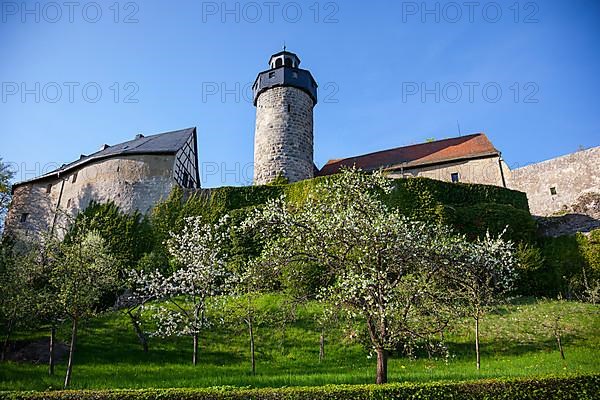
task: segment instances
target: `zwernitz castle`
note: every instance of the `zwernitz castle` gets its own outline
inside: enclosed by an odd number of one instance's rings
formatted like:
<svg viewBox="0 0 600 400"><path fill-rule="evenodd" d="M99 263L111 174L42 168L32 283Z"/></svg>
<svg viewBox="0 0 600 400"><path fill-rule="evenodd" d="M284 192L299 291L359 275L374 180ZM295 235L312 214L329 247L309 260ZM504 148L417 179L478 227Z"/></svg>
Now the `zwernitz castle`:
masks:
<svg viewBox="0 0 600 400"><path fill-rule="evenodd" d="M331 159L320 169L313 163L314 141L313 109L317 104L317 84L310 71L300 68L300 57L285 50L270 57L268 70L259 73L253 86L256 119L254 143L254 184L266 184L282 176L291 182L337 173L343 166L355 166L367 171L383 169L393 178L424 177L446 181L494 185L522 191L527 194L531 211L535 215L548 215L573 206L583 197L600 193L600 146L513 170L509 169L501 154L483 133L474 134L390 149L343 159ZM49 173L13 186L13 201L6 220L6 232L33 233L55 229L64 213L74 214L86 208L91 201L102 202L112 201L127 213L136 210L146 213L176 186L188 189L200 189L196 127L149 136L137 135L134 139L117 145L104 145L95 153L86 155ZM594 203L592 213L598 219L600 204Z"/></svg>

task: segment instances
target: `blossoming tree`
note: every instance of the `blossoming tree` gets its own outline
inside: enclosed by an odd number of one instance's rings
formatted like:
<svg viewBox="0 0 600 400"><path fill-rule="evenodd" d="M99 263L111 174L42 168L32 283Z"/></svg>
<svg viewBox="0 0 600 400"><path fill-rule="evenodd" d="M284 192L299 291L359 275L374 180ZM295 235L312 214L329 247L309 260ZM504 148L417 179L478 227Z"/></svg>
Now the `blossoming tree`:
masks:
<svg viewBox="0 0 600 400"><path fill-rule="evenodd" d="M162 336L183 335L191 336L193 340L193 366L198 362L198 341L200 332L210 324L206 314L209 299L228 292L230 274L227 271L224 251L227 234L226 227L226 216L216 224L205 224L199 217L189 217L181 233L172 235L168 243L169 252L181 267L170 276L166 276L158 270L149 273L133 271L137 287L135 295L146 300L166 300L166 304L150 306L155 312L154 316L158 325L154 335Z"/></svg>
<svg viewBox="0 0 600 400"><path fill-rule="evenodd" d="M377 383L387 383L387 370L388 352L399 345L415 340L427 340L444 329L450 316L451 293L445 289L444 271L449 268L452 261L448 250L455 237L444 227L406 219L398 210L389 209L382 201L382 196L390 194L393 185L380 173L364 174L356 170L347 170L339 176L325 182L298 207L291 207L282 199L270 202L245 223L249 226L261 231L268 237L272 228L280 232L267 243L262 259L276 270L292 268L299 263L316 263L326 270L333 283L323 288L320 293L320 298L340 308L353 317L360 318L366 325L371 344L377 355Z"/></svg>

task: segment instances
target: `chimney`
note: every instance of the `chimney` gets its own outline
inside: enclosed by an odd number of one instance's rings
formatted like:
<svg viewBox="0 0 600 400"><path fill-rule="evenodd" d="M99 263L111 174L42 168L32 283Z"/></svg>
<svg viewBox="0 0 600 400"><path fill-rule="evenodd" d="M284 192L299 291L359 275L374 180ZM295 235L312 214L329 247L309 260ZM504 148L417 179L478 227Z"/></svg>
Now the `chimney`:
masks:
<svg viewBox="0 0 600 400"><path fill-rule="evenodd" d="M144 138L144 135L140 133L139 133L135 136L135 140L140 140L138 139Z"/></svg>

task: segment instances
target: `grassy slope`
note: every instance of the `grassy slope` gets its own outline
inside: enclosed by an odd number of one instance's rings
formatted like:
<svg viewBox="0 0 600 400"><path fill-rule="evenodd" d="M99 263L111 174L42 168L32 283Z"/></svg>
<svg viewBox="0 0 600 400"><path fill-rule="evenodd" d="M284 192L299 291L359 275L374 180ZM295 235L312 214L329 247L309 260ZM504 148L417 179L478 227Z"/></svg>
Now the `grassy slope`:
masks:
<svg viewBox="0 0 600 400"><path fill-rule="evenodd" d="M202 387L226 385L263 387L268 386L315 385L338 383L371 383L374 378L375 361L368 358L362 346L349 340L341 330L335 331L327 341L326 361L318 363L318 335L312 317L319 309L314 305L298 313L299 320L287 328L283 339L282 330L263 327L257 328L257 376L249 374L247 335L242 326L237 330L217 327L203 335L201 342L200 363L196 368L191 365L191 340L186 337L168 339L152 338L149 354L143 354L127 319L122 313L110 313L82 325L73 378L73 388L117 388ZM584 372L600 372L600 307L573 302L561 303L544 301L516 304L501 308L482 322L482 371L475 371L470 320L459 321L447 339L452 356L447 362L441 360L394 358L390 360L389 371L390 381L463 380L484 377L535 376ZM48 378L45 365L9 363L0 364L0 390L11 390L60 388L65 366L64 362L57 367L57 376ZM535 334L540 316L564 312L567 331L564 338L566 361L561 360L551 333L548 329L542 334ZM66 340L68 334L66 326L59 332L59 339ZM278 298L266 297L263 302L273 302Z"/></svg>

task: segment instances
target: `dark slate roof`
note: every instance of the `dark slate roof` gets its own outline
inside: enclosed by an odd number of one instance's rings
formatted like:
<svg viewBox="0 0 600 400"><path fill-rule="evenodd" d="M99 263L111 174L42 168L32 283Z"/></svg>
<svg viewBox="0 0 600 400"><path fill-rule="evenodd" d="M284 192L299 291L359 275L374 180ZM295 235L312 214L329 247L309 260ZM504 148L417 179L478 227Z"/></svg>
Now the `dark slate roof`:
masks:
<svg viewBox="0 0 600 400"><path fill-rule="evenodd" d="M196 134L196 127L181 130L157 134L149 136L137 135L133 140L110 146L105 145L103 149L89 155L83 155L77 160L64 165L57 169L41 176L13 184L13 188L22 184L33 182L51 177L56 178L75 169L80 168L89 163L100 160L125 155L156 154L174 154L178 152L189 139L192 136Z"/></svg>
<svg viewBox="0 0 600 400"><path fill-rule="evenodd" d="M440 140L396 148L348 158L331 160L327 162L319 172L319 176L335 174L343 167L356 167L367 171L380 169L413 168L421 166L474 158L499 155L500 153L492 144L483 132L470 135Z"/></svg>

